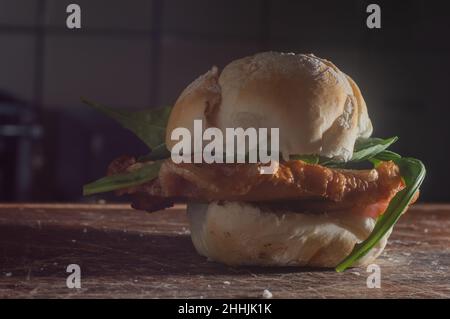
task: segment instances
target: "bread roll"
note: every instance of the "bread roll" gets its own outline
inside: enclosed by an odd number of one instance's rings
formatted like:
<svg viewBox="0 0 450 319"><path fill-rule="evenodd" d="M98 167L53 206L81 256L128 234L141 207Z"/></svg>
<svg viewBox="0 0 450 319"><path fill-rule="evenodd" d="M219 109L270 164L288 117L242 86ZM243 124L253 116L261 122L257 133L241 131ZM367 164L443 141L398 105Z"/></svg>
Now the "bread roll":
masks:
<svg viewBox="0 0 450 319"><path fill-rule="evenodd" d="M230 62L221 73L215 67L197 79L184 90L176 102L168 122L166 137L166 144L170 150L176 142L171 140L171 131L177 127L186 127L192 131L194 118L203 120L204 128L217 127L223 130L227 128L279 128L280 140L280 150L285 160L291 154L315 154L343 161L349 160L352 156L355 140L359 137L369 137L373 131L364 100L356 83L329 61L310 55L288 53L266 52Z"/></svg>
<svg viewBox="0 0 450 319"><path fill-rule="evenodd" d="M239 202L189 203L187 209L193 243L198 253L212 260L230 265L289 266L334 267L348 255L356 244L366 239L374 228L375 222L374 218L343 212L325 214L312 214L283 211L272 211L262 210L256 206ZM381 254L386 244L391 231L388 232L370 252L352 266L359 266L368 264Z"/></svg>

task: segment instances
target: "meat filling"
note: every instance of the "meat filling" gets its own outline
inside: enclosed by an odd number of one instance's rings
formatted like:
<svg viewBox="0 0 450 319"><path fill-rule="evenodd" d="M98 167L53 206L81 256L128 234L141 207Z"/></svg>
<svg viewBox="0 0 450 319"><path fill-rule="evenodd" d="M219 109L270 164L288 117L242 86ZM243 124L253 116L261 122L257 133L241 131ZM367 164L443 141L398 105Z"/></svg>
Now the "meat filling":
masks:
<svg viewBox="0 0 450 319"><path fill-rule="evenodd" d="M269 207L277 207L292 211L327 212L349 210L375 217L384 212L392 197L405 187L397 165L390 161L381 163L377 168L365 170L334 169L314 164L309 164L302 161L288 161L280 162L274 174L268 175L260 173L261 164L175 164L169 159L162 164L158 178L143 184L118 191L118 195L126 193L132 194L134 200L133 207L149 211L154 211L171 206L175 202L202 201L208 202L215 201L237 201L252 202ZM132 157L121 157L112 162L108 170L108 174L116 174L127 170L137 163Z"/></svg>

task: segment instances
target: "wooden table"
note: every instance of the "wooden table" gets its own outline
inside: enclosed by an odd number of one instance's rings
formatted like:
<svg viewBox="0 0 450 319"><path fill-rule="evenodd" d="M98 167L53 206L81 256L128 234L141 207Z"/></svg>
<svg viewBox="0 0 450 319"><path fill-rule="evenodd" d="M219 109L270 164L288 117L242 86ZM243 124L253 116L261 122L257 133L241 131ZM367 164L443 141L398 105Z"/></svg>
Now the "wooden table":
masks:
<svg viewBox="0 0 450 319"><path fill-rule="evenodd" d="M270 290L275 298L396 298L413 297L450 298L450 205L417 205L404 215L396 228L384 253L376 262L381 268L381 288L367 289L366 281L369 274L364 268L351 269L342 274L330 270L288 268L230 267L210 262L196 253L191 243L183 206L151 214L131 210L127 204L0 204L0 298L28 298L32 297L81 298L113 297L150 298L242 298L260 298L265 288ZM70 264L78 264L81 268L81 289L69 289L66 285L66 267Z"/></svg>

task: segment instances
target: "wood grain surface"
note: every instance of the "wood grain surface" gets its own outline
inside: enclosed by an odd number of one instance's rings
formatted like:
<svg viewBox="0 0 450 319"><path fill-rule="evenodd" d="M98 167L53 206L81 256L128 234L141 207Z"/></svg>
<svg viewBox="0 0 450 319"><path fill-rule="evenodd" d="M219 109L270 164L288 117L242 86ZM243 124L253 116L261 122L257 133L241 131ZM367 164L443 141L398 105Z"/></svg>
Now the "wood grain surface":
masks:
<svg viewBox="0 0 450 319"><path fill-rule="evenodd" d="M0 298L261 298L265 288L278 298L450 298L450 205L423 204L414 206L401 219L394 232L384 253L377 261L381 271L381 288L368 289L366 283L368 274L365 268L356 268L340 273L324 269L278 268L245 267L241 268L230 267L208 261L196 253L191 242L185 212L183 206L151 214L132 210L126 204L0 204ZM69 289L66 285L66 267L70 264L80 264L82 289Z"/></svg>

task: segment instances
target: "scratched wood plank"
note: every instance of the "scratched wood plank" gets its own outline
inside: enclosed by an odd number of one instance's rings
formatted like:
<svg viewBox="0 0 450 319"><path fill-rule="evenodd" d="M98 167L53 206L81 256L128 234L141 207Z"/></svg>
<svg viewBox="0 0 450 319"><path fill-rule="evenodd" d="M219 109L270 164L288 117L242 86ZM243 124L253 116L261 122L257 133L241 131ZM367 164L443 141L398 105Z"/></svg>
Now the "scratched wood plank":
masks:
<svg viewBox="0 0 450 319"><path fill-rule="evenodd" d="M0 204L0 298L78 298L106 298L110 297L153 298L260 298L264 289L269 289L275 298L450 298L450 205L417 205L404 215L396 228L384 253L377 261L382 270L381 289L368 289L366 285L367 274L365 269L357 268L338 274L332 270L291 268L230 267L211 262L196 254L190 239L184 208L180 206L170 210L150 214L131 210L128 205L74 204ZM68 289L66 285L66 266L73 263L80 264L82 271L82 289Z"/></svg>

